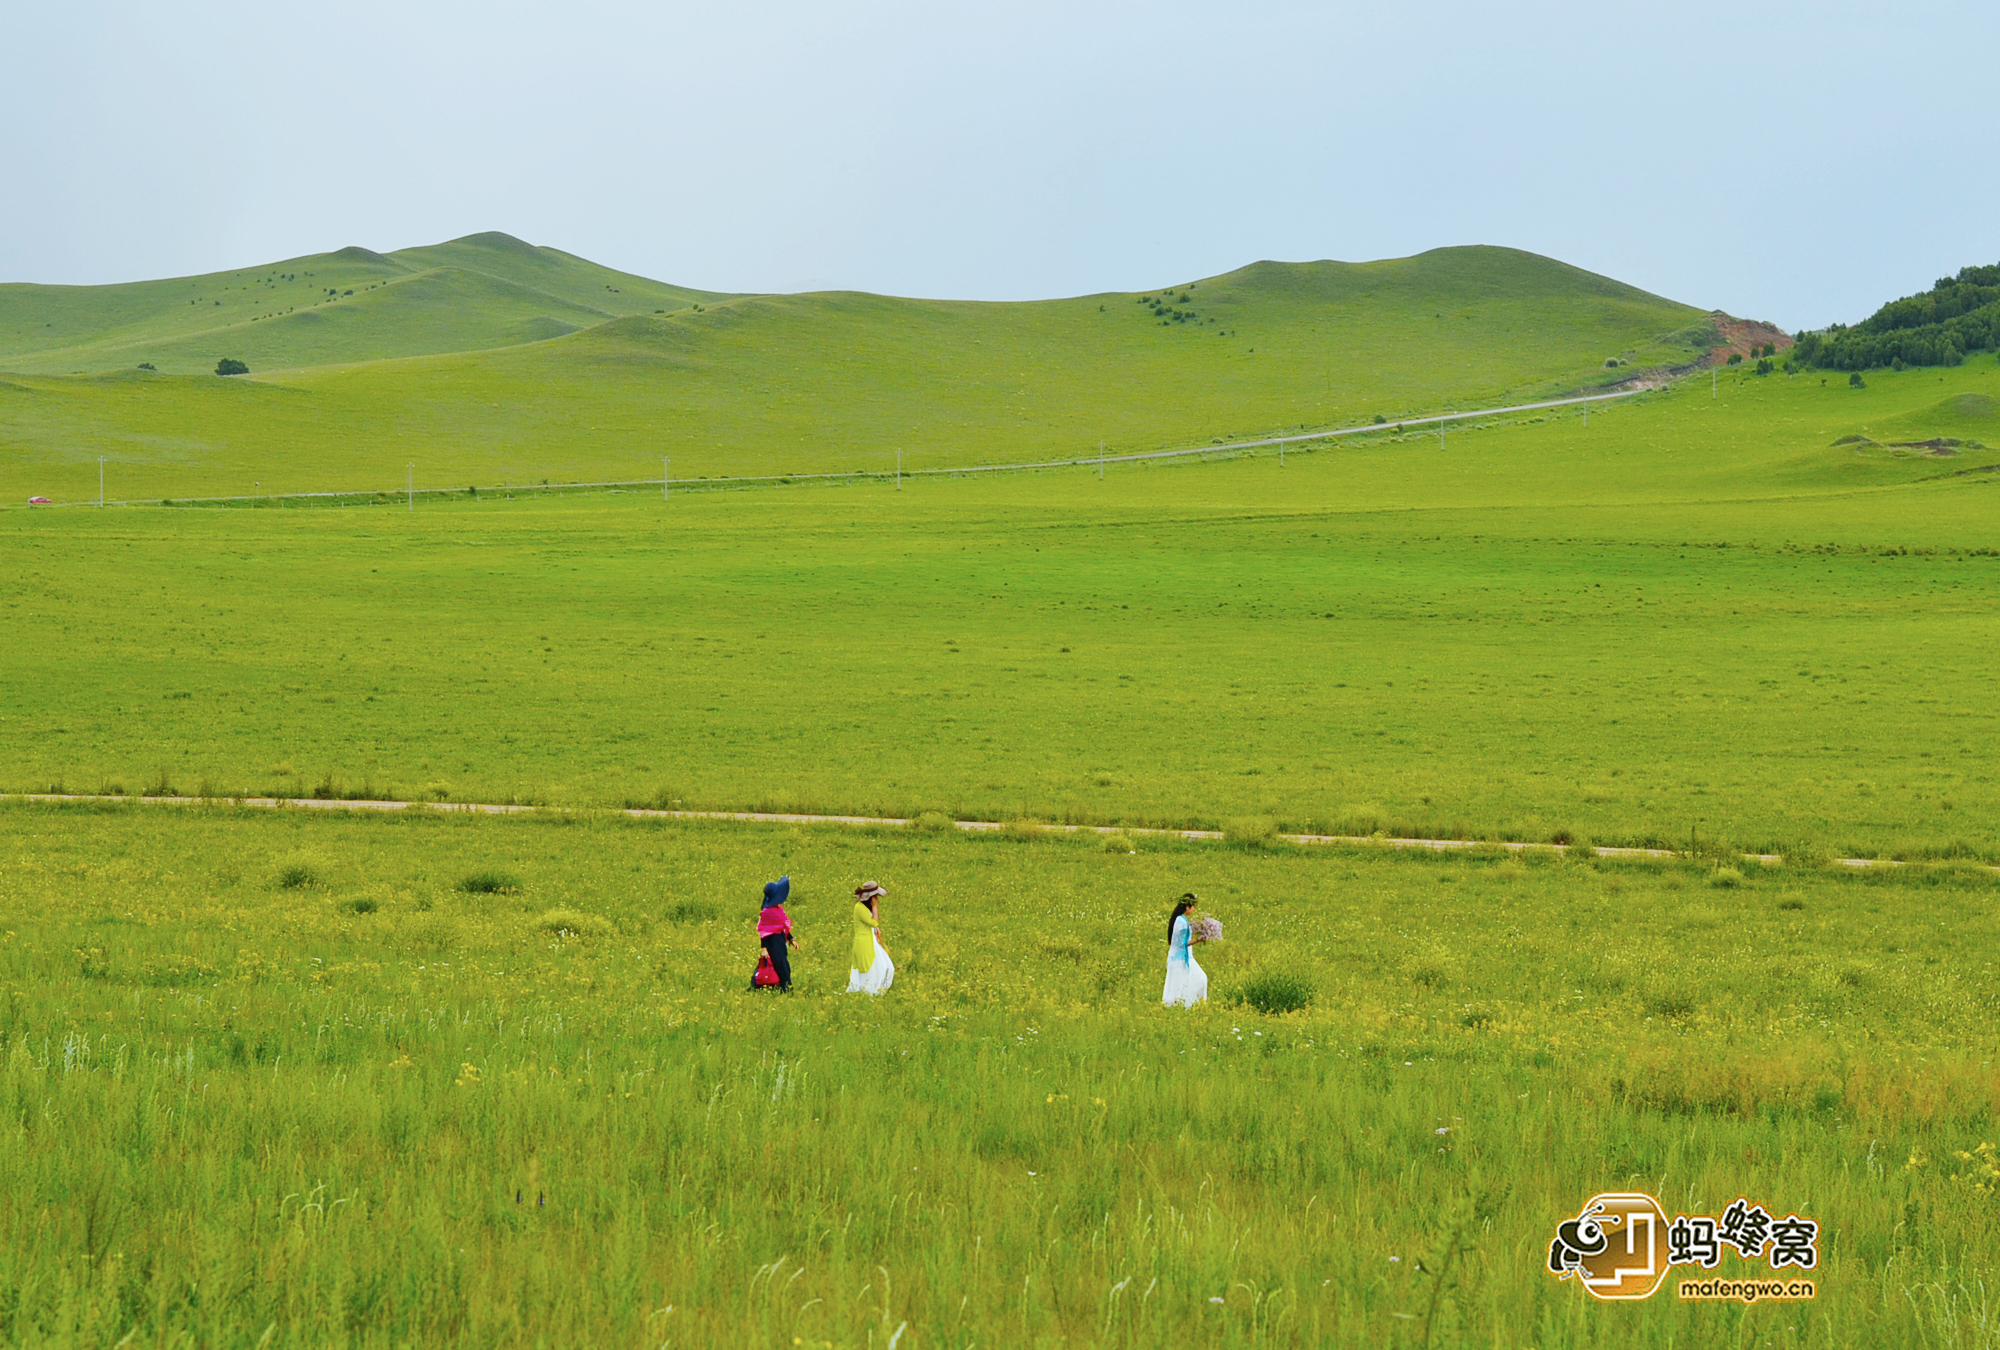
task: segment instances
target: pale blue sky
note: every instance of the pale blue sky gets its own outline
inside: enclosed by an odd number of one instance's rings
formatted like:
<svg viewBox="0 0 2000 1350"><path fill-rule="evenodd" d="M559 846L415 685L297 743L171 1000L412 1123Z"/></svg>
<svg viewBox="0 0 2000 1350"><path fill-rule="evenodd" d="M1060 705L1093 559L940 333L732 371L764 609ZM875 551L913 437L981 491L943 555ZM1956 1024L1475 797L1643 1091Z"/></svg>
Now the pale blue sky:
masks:
<svg viewBox="0 0 2000 1350"><path fill-rule="evenodd" d="M1965 264L2000 262L2000 135L1992 100L2000 5L1917 0L1660 7L1618 4L968 3L442 3L245 4L6 0L8 55L0 102L11 144L0 196L0 280L87 283L223 269L354 244L385 250L495 228L667 281L720 290L862 289L906 295L1007 299L1150 287L1267 259L1377 259L1455 243L1499 243L1548 254L1676 298L1797 327L1854 319Z"/></svg>

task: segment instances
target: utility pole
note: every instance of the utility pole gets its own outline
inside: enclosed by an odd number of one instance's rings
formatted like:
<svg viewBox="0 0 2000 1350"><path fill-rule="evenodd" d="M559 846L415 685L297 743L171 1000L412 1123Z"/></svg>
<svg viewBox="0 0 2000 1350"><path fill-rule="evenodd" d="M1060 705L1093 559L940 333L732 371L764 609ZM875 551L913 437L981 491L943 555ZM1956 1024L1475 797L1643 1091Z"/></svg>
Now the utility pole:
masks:
<svg viewBox="0 0 2000 1350"><path fill-rule="evenodd" d="M1589 410L1588 404L1585 404L1582 411L1583 427L1587 431Z"/></svg>
<svg viewBox="0 0 2000 1350"><path fill-rule="evenodd" d="M414 500L413 489L413 462L406 465L407 475L406 489L408 496L407 510L412 513Z"/></svg>
<svg viewBox="0 0 2000 1350"><path fill-rule="evenodd" d="M1285 456L1285 442L1280 439L1279 446L1279 452L1280 464L1281 470L1284 466Z"/></svg>
<svg viewBox="0 0 2000 1350"><path fill-rule="evenodd" d="M1104 479L1105 469L1105 442L1100 440L1099 477L1101 482Z"/></svg>

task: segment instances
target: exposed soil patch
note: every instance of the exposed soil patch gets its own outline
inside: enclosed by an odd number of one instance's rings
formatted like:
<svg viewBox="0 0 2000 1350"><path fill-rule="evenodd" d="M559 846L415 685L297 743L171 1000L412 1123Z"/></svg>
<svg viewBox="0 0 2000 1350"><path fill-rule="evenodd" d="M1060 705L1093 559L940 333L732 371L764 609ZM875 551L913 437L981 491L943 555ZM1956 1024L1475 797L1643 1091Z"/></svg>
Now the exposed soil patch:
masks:
<svg viewBox="0 0 2000 1350"><path fill-rule="evenodd" d="M1722 340L1721 344L1712 348L1700 365L1720 365L1726 363L1732 352L1751 360L1767 344L1775 346L1779 353L1794 345L1794 339L1777 326L1761 321L1737 319L1721 311L1713 311L1711 319Z"/></svg>
<svg viewBox="0 0 2000 1350"><path fill-rule="evenodd" d="M1928 440L1890 443L1891 449L1919 450L1930 455L1942 457L1954 456L1968 443L1958 439L1946 437L1936 437ZM1970 448L1984 448L1976 443L1972 443Z"/></svg>
<svg viewBox="0 0 2000 1350"><path fill-rule="evenodd" d="M1687 364L1641 370L1605 386L1606 390L1631 391L1657 389L1699 369L1726 364L1733 352L1751 361L1767 343L1781 352L1796 344L1794 339L1777 326L1761 321L1737 319L1720 310L1709 313L1708 324L1718 339L1704 355Z"/></svg>

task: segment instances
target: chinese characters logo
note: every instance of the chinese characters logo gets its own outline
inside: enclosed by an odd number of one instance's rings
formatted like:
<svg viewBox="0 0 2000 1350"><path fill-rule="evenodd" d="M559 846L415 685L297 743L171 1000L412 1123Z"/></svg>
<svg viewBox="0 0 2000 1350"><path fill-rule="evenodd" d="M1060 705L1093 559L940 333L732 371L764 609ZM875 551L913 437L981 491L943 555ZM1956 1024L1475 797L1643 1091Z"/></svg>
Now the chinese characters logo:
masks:
<svg viewBox="0 0 2000 1350"><path fill-rule="evenodd" d="M1670 1222L1656 1198L1642 1193L1603 1193L1593 1197L1575 1218L1559 1224L1548 1253L1547 1268L1560 1279L1575 1278L1591 1296L1606 1300L1645 1300L1657 1292L1673 1266L1696 1266L1712 1272L1726 1247L1745 1260L1766 1259L1774 1274L1790 1267L1801 1273L1817 1268L1818 1222L1792 1213L1777 1219L1763 1207L1740 1197L1720 1217L1677 1215ZM1812 1297L1811 1282L1795 1281L1759 1288L1762 1297ZM1684 1297L1708 1297L1682 1288Z"/></svg>

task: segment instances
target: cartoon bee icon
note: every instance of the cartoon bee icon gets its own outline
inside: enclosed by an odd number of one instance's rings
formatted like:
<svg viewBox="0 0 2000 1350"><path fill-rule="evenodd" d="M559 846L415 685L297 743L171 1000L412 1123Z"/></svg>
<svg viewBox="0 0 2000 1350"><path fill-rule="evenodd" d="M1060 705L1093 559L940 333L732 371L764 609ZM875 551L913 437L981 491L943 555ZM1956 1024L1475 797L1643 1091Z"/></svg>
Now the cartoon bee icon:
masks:
<svg viewBox="0 0 2000 1350"><path fill-rule="evenodd" d="M1669 1266L1664 1249L1667 1225L1665 1214L1654 1197L1640 1193L1605 1193L1594 1196L1574 1219L1560 1223L1548 1254L1548 1269L1559 1278L1575 1277L1593 1297L1611 1300L1642 1299L1651 1296L1665 1279Z"/></svg>

